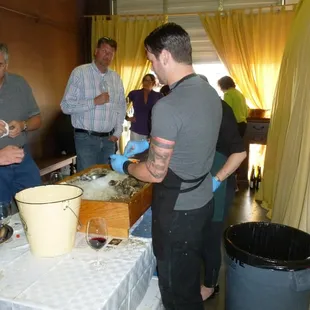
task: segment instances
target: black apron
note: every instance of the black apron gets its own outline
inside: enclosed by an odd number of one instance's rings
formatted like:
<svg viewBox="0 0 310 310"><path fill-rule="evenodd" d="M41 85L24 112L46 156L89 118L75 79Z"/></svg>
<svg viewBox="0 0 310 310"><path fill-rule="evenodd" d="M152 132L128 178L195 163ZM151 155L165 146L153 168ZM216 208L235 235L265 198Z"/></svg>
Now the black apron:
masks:
<svg viewBox="0 0 310 310"><path fill-rule="evenodd" d="M153 184L152 211L152 226L153 248L155 256L160 259L163 254L164 248L162 240L164 238L169 238L169 232L176 202L180 193L184 193L189 192L199 187L203 182L209 173L209 171L200 177L195 179L187 180L182 179L169 168L167 174L162 182ZM196 76L196 74L191 74L178 81L172 89L174 89L184 81L192 77ZM185 189L181 190L182 183L196 183L196 184Z"/></svg>
<svg viewBox="0 0 310 310"><path fill-rule="evenodd" d="M162 239L165 238L169 238L169 232L173 218L173 214L176 202L179 195L181 193L189 192L199 187L205 179L209 173L209 172L198 178L190 180L185 180L176 175L173 171L169 168L166 176L162 182L153 184L152 211L152 226L153 248L155 256L159 259L162 257L164 250ZM182 183L196 183L194 186L181 190Z"/></svg>

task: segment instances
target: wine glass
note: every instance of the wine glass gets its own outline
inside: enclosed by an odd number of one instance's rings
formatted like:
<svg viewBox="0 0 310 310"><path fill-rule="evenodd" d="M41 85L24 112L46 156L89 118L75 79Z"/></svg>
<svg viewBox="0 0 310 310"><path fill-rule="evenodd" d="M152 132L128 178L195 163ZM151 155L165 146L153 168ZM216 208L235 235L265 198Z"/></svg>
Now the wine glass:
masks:
<svg viewBox="0 0 310 310"><path fill-rule="evenodd" d="M107 80L102 79L101 83L100 84L100 88L102 92L106 92L109 93L109 87L107 82L105 81Z"/></svg>
<svg viewBox="0 0 310 310"><path fill-rule="evenodd" d="M52 172L49 179L50 183L50 184L54 184L61 181L63 178L62 174L60 173L62 172L57 171L56 172Z"/></svg>
<svg viewBox="0 0 310 310"><path fill-rule="evenodd" d="M86 239L86 240L89 246L93 249L97 251L97 259L96 261L92 263L92 265L96 270L100 270L103 266L103 262L99 260L99 250L106 244L108 237L107 225L105 219L100 217L95 217L90 219L89 220L87 224Z"/></svg>
<svg viewBox="0 0 310 310"><path fill-rule="evenodd" d="M11 216L11 202L0 202L0 227L1 227L9 223Z"/></svg>

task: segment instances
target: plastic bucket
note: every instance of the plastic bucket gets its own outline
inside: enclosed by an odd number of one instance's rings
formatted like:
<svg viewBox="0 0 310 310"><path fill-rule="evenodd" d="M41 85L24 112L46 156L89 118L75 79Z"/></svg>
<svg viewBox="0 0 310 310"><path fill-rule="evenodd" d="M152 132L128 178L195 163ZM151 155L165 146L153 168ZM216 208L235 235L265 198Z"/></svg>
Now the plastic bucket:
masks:
<svg viewBox="0 0 310 310"><path fill-rule="evenodd" d="M81 188L71 185L49 185L45 186L40 186L22 190L15 195L24 229L30 246L31 251L35 256L42 257L53 257L65 254L71 251L74 245L78 221L81 199L83 192Z"/></svg>
<svg viewBox="0 0 310 310"><path fill-rule="evenodd" d="M308 310L310 299L310 235L292 227L273 223L257 222L249 222L231 226L227 228L224 234L224 242L227 255L226 286L226 310L232 310Z"/></svg>

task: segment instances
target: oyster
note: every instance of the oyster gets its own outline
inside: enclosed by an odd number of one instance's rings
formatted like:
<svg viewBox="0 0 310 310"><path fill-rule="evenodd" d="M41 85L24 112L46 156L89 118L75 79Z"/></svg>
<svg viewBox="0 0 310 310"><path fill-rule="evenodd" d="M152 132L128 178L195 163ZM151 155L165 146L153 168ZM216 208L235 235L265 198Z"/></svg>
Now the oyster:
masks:
<svg viewBox="0 0 310 310"><path fill-rule="evenodd" d="M122 185L126 187L129 186L134 187L139 186L139 182L138 180L134 178L129 176L128 178L124 179L122 183L124 184Z"/></svg>
<svg viewBox="0 0 310 310"><path fill-rule="evenodd" d="M119 182L120 181L110 180L108 184L111 186L116 186Z"/></svg>
<svg viewBox="0 0 310 310"><path fill-rule="evenodd" d="M116 191L118 192L119 196L118 198L125 196L124 198L129 196L130 197L131 197L143 187L145 183L140 181L139 181L133 177L130 176L124 179L125 180L119 181L111 180L109 183L110 186L114 186Z"/></svg>

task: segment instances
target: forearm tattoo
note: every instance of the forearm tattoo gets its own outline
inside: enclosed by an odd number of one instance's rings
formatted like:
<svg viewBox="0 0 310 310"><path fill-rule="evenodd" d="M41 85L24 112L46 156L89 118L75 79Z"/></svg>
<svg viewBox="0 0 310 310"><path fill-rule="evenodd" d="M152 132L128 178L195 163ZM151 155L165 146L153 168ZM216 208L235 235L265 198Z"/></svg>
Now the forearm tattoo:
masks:
<svg viewBox="0 0 310 310"><path fill-rule="evenodd" d="M172 141L163 140L158 138L153 138L151 142L149 152L148 159L146 163L146 166L148 170L153 177L157 179L161 179L166 173L168 169L169 164L172 153L173 152L174 142Z"/></svg>

